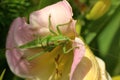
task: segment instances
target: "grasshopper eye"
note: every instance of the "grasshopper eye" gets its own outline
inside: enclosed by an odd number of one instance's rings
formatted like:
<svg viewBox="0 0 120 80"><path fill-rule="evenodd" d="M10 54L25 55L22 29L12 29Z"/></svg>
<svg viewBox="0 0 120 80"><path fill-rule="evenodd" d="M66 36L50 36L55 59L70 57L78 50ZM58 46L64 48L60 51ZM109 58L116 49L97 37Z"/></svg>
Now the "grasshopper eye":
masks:
<svg viewBox="0 0 120 80"><path fill-rule="evenodd" d="M91 10L86 16L87 19L90 20L95 20L99 18L105 14L108 10L110 8L111 2L110 0L98 0L95 4Z"/></svg>

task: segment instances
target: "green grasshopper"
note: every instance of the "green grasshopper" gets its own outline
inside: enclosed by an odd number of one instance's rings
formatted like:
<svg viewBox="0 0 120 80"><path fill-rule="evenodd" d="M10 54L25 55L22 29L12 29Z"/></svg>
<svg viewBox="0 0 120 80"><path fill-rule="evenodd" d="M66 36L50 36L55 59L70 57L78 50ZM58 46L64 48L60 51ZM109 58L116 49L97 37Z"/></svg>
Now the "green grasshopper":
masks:
<svg viewBox="0 0 120 80"><path fill-rule="evenodd" d="M63 35L60 30L59 27L65 25L69 25L71 23L71 19L68 23L58 25L56 26L57 30L58 33L55 32L50 29L51 23L50 17L52 16L49 16L49 29L51 33L51 34L44 37L39 37L34 40L27 43L18 47L21 49L26 49L37 48L41 48L44 50L42 51L41 52L36 54L32 56L27 58L27 60L31 60L41 55L41 54L45 54L44 53L52 51L54 48L60 45L63 46L63 53L68 53L74 49L74 47L67 50L66 49L66 45L71 41L73 41L68 37Z"/></svg>

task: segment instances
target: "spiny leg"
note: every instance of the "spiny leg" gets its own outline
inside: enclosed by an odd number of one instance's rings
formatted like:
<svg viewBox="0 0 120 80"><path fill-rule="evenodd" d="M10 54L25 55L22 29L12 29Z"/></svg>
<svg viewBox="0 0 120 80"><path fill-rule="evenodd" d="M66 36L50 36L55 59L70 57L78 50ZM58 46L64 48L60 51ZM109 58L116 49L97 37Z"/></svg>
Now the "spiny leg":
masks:
<svg viewBox="0 0 120 80"><path fill-rule="evenodd" d="M63 53L66 54L70 52L76 48L80 48L78 47L73 47L67 50L66 49L66 44L64 44L63 49Z"/></svg>
<svg viewBox="0 0 120 80"><path fill-rule="evenodd" d="M60 24L56 26L58 33L58 34L62 34L59 27L66 25L69 25L70 27L70 23L73 21L71 19L68 23Z"/></svg>

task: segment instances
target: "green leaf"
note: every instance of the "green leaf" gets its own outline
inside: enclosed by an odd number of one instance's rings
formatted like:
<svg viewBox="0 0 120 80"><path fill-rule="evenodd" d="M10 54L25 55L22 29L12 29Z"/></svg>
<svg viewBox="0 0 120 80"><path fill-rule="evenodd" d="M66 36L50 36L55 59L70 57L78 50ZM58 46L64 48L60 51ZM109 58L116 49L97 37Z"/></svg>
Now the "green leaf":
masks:
<svg viewBox="0 0 120 80"><path fill-rule="evenodd" d="M120 31L120 6L118 6L118 7L111 17L109 21L110 22L107 22L106 26L99 36L98 37L98 45L100 53L100 56L104 58L105 61L107 66L107 70L112 74L110 75L115 75L120 74L120 67L119 69L120 65L120 35L119 37Z"/></svg>
<svg viewBox="0 0 120 80"><path fill-rule="evenodd" d="M3 77L5 73L6 69L4 69L0 77L0 80L3 80Z"/></svg>
<svg viewBox="0 0 120 80"><path fill-rule="evenodd" d="M40 9L52 4L56 3L57 2L61 0L40 0L39 7L38 8Z"/></svg>
<svg viewBox="0 0 120 80"><path fill-rule="evenodd" d="M110 9L107 14L102 17L99 19L95 21L86 21L86 25L83 27L86 27L84 31L82 32L86 33L83 35L85 35L85 39L88 44L90 44L90 46L97 48L96 51L94 50L95 55L99 56L101 58L105 61L106 65L106 68L109 73L113 76L114 75L119 75L120 73L120 35L119 37L120 31L120 1L118 0L112 0L112 5Z"/></svg>
<svg viewBox="0 0 120 80"><path fill-rule="evenodd" d="M120 11L118 8L115 13L112 17L108 24L107 24L105 29L100 33L102 34L100 34L98 39L99 47L102 53L105 55L104 53L106 53L109 49L112 42L116 34L120 27ZM119 37L119 36L118 35L118 37Z"/></svg>

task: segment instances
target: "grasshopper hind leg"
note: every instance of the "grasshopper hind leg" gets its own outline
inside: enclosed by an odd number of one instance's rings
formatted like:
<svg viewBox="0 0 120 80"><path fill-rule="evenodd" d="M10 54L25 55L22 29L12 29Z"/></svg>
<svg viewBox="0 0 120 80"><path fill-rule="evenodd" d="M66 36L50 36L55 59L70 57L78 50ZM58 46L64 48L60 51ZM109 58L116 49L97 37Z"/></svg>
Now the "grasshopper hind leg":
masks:
<svg viewBox="0 0 120 80"><path fill-rule="evenodd" d="M65 54L69 53L75 49L75 48L79 48L80 47L75 47L69 48L67 51L66 46L67 45L66 43L63 47L63 53Z"/></svg>

